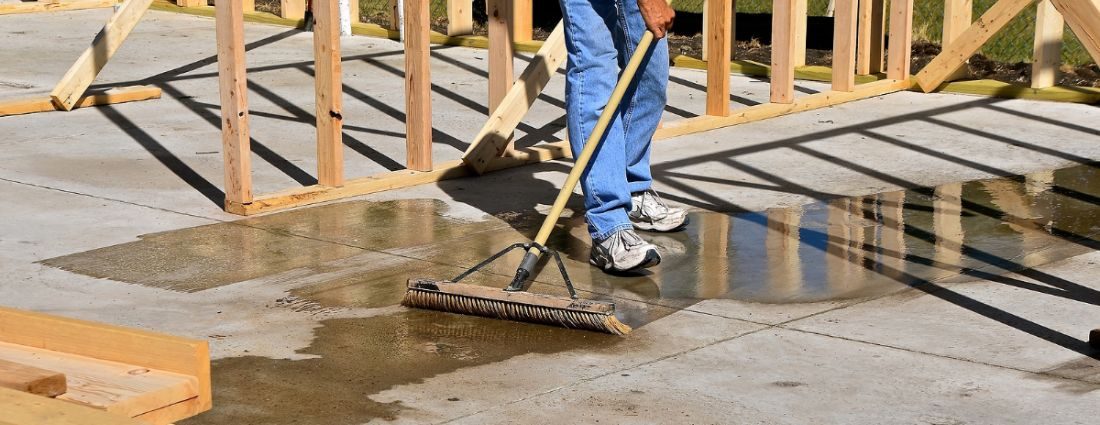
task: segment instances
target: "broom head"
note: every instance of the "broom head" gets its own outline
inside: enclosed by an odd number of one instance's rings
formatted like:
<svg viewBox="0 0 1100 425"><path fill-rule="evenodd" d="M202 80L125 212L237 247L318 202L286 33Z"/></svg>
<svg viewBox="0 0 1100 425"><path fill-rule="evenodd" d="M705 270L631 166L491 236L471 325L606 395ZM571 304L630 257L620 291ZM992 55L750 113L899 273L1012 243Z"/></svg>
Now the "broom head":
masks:
<svg viewBox="0 0 1100 425"><path fill-rule="evenodd" d="M408 307L425 309L508 320L534 323L623 335L631 331L629 326L619 321L615 316L615 307L613 303L553 296L520 291L505 291L497 288L435 280L414 278L408 281L408 288L401 305Z"/></svg>

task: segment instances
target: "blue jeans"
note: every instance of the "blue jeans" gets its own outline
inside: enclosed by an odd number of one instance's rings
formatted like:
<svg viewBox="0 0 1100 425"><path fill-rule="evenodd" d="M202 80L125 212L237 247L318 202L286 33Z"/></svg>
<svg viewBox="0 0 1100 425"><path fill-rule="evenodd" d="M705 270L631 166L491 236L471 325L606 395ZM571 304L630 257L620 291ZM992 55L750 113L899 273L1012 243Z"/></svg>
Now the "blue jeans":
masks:
<svg viewBox="0 0 1100 425"><path fill-rule="evenodd" d="M648 190L652 183L650 164L651 141L665 106L669 71L668 47L665 38L653 44L651 55L642 64L638 73L581 181L585 202L588 229L594 240L603 239L620 230L632 228L628 216L632 193ZM566 76L567 128L574 158L579 154L611 95L621 69L633 53L646 28L636 0L561 0L568 57Z"/></svg>

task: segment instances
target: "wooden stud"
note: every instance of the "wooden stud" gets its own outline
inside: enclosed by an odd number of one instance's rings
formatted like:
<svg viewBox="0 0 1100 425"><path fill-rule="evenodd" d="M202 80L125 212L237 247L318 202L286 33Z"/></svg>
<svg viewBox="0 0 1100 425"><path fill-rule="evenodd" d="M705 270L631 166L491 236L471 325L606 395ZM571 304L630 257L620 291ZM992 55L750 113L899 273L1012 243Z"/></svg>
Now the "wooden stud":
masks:
<svg viewBox="0 0 1100 425"><path fill-rule="evenodd" d="M478 174L485 172L486 168L493 159L499 157L505 153L512 133L537 99L551 78L567 57L564 34L563 23L559 22L540 49L502 100L492 111L490 116L463 156L463 160Z"/></svg>
<svg viewBox="0 0 1100 425"><path fill-rule="evenodd" d="M732 2L727 0L713 0L707 2L706 6L710 20L703 24L709 28L708 37L703 43L709 45L707 60L707 92L706 111L707 115L728 116L730 112L730 82L731 40Z"/></svg>
<svg viewBox="0 0 1100 425"><path fill-rule="evenodd" d="M794 4L793 13L794 24L792 38L793 47L792 58L792 63L794 67L806 66L807 44L808 16L808 0L792 0Z"/></svg>
<svg viewBox="0 0 1100 425"><path fill-rule="evenodd" d="M66 393L66 376L62 373L56 371L43 369L29 364L19 363L0 359L0 387L16 390L47 397L54 397Z"/></svg>
<svg viewBox="0 0 1100 425"><path fill-rule="evenodd" d="M973 0L945 0L945 6L944 21L942 37L942 45L946 46L958 39L963 33L968 28L972 25L973 17ZM970 74L968 65L964 64L944 81L953 81L967 78Z"/></svg>
<svg viewBox="0 0 1100 425"><path fill-rule="evenodd" d="M343 168L342 119L342 67L341 62L339 6L338 0L313 0L315 71L318 182L322 186L341 186L344 182Z"/></svg>
<svg viewBox="0 0 1100 425"><path fill-rule="evenodd" d="M86 94L78 100L73 109L95 106L115 104L160 98L162 94L161 88L150 86L129 86L109 89L103 92L91 93ZM43 96L35 98L0 101L0 116L15 115L59 110L49 97Z"/></svg>
<svg viewBox="0 0 1100 425"><path fill-rule="evenodd" d="M796 6L797 0L775 0L773 8L771 74L770 100L774 103L787 104L794 103L794 56L796 49L796 38L795 33L797 25Z"/></svg>
<svg viewBox="0 0 1100 425"><path fill-rule="evenodd" d="M857 75L868 75L880 73L884 70L885 20L885 0L859 0L859 15L857 57Z"/></svg>
<svg viewBox="0 0 1100 425"><path fill-rule="evenodd" d="M910 77L912 41L912 31L914 0L891 0L890 9L890 19L889 42L887 64L887 78L897 80L906 80Z"/></svg>
<svg viewBox="0 0 1100 425"><path fill-rule="evenodd" d="M280 17L295 20L304 19L305 16L306 0L280 0Z"/></svg>
<svg viewBox="0 0 1100 425"><path fill-rule="evenodd" d="M60 108L67 111L72 109L140 20L150 6L152 0L126 0L114 13L96 36L92 43L69 69L50 93L51 100Z"/></svg>
<svg viewBox="0 0 1100 425"><path fill-rule="evenodd" d="M924 92L929 92L935 89L965 61L975 53L991 38L1027 7L1038 0L1000 0L989 9L955 41L944 47L943 51L937 56L917 74L917 81ZM903 2L912 0L893 0Z"/></svg>
<svg viewBox="0 0 1100 425"><path fill-rule="evenodd" d="M487 0L486 7L489 44L488 61L488 109L491 114L497 110L514 84L514 47L511 28L511 22L513 18L512 7L514 0ZM510 133L506 136L511 140L512 136Z"/></svg>
<svg viewBox="0 0 1100 425"><path fill-rule="evenodd" d="M832 90L848 92L854 89L856 82L855 76L856 72L856 54L858 11L857 4L860 0L836 0L834 15L833 69Z"/></svg>
<svg viewBox="0 0 1100 425"><path fill-rule="evenodd" d="M395 31L398 31L400 26L400 20L398 6L398 1L402 0L388 0L389 18L388 25L388 29Z"/></svg>
<svg viewBox="0 0 1100 425"><path fill-rule="evenodd" d="M290 208L338 199L403 188L469 176L474 172L463 160L443 162L430 172L418 172L406 170L384 173L379 175L350 180L341 188L332 188L317 185L291 189L259 197L250 204L227 204L227 212L243 215L250 215ZM654 135L654 140L660 140L827 107L905 90L911 87L907 81L884 80L858 85L852 92L826 92L801 97L791 104L764 104L743 108L727 117L704 116L665 123ZM570 156L569 142L564 140L515 151L509 156L496 158L486 166L485 171L494 171L553 160Z"/></svg>
<svg viewBox="0 0 1100 425"><path fill-rule="evenodd" d="M62 11L101 8L111 7L117 4L119 0L77 0L73 1L53 2L15 3L10 3L0 4L0 15L30 13Z"/></svg>
<svg viewBox="0 0 1100 425"><path fill-rule="evenodd" d="M353 25L361 22L361 7L360 0L348 0L348 14L350 21Z"/></svg>
<svg viewBox="0 0 1100 425"><path fill-rule="evenodd" d="M181 7L198 7L207 6L207 0L176 0L176 4Z"/></svg>
<svg viewBox="0 0 1100 425"><path fill-rule="evenodd" d="M1057 11L1049 0L1041 0L1038 5L1036 21L1036 30L1034 44L1034 58L1032 64L1031 87L1038 89L1053 87L1056 83L1059 72L1063 42L1065 22L1061 14Z"/></svg>
<svg viewBox="0 0 1100 425"><path fill-rule="evenodd" d="M215 3L218 68L222 123L222 134L226 201L227 205L234 204L247 204L253 200L252 190L250 138L247 96L247 83L243 34L243 12L240 2L230 1L220 1Z"/></svg>
<svg viewBox="0 0 1100 425"><path fill-rule="evenodd" d="M1090 53L1095 62L1100 63L1100 7L1095 0L1051 0L1058 12L1062 14L1066 22L1077 37Z"/></svg>
<svg viewBox="0 0 1100 425"><path fill-rule="evenodd" d="M407 169L419 171L430 171L432 167L432 126L431 103L430 52L430 4L421 0L404 0L405 24L405 62L407 149Z"/></svg>
<svg viewBox="0 0 1100 425"><path fill-rule="evenodd" d="M447 0L447 8L448 18L447 35L451 36L455 36L473 34L473 9L472 0Z"/></svg>
<svg viewBox="0 0 1100 425"><path fill-rule="evenodd" d="M511 14L511 21L509 26L513 42L531 41L533 38L533 9L532 0L506 0L510 3L509 7Z"/></svg>
<svg viewBox="0 0 1100 425"><path fill-rule="evenodd" d="M0 420L4 425L39 425L43 424L58 425L148 425L147 423L84 406L5 388L0 388L0 412L4 412L4 418Z"/></svg>
<svg viewBox="0 0 1100 425"><path fill-rule="evenodd" d="M244 13L248 13L255 12L255 0L241 0L242 4L242 10Z"/></svg>

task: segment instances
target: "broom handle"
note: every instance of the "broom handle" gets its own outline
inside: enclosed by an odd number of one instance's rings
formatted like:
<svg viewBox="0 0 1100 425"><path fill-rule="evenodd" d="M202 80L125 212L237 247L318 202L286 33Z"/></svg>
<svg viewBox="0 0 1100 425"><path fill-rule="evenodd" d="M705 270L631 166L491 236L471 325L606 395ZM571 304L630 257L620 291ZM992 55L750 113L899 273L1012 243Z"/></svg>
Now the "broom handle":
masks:
<svg viewBox="0 0 1100 425"><path fill-rule="evenodd" d="M545 245L567 203L605 134L608 126L618 112L619 105L642 62L648 53L654 37L653 33L647 30L643 35L629 61L623 70L608 102L586 142L553 205L534 240L538 245ZM539 255L538 249L531 249L532 254Z"/></svg>

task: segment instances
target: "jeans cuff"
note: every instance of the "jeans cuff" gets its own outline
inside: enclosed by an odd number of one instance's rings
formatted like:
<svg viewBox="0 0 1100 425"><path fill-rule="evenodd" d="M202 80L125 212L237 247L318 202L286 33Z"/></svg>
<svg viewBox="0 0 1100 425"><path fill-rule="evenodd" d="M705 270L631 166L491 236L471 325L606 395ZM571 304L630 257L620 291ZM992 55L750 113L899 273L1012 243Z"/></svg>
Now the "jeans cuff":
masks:
<svg viewBox="0 0 1100 425"><path fill-rule="evenodd" d="M594 233L591 235L594 242L603 240L620 231L634 228L633 227L633 224L628 223L624 224L617 225L605 232L601 233Z"/></svg>

